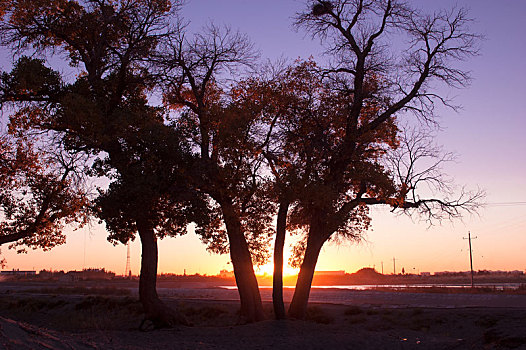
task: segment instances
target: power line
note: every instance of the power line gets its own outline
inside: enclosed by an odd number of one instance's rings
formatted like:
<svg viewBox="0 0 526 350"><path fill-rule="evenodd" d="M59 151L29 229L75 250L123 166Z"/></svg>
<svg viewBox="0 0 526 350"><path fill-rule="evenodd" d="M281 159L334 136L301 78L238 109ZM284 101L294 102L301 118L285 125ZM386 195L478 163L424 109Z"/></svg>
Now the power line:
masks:
<svg viewBox="0 0 526 350"><path fill-rule="evenodd" d="M483 204L486 206L519 206L526 205L526 201L511 201L509 202L489 202Z"/></svg>

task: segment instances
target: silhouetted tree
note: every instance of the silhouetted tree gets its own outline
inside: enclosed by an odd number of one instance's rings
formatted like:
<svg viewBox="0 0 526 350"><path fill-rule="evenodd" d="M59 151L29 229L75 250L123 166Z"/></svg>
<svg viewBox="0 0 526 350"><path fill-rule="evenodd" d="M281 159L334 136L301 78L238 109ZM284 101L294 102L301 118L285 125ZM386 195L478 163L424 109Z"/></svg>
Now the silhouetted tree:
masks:
<svg viewBox="0 0 526 350"><path fill-rule="evenodd" d="M175 161L187 161L183 144L171 128L166 127L162 109L149 106L147 92L156 84L148 70L147 62L161 39L170 33L168 21L173 18L171 11L176 11L180 3L158 0L105 2L88 0L83 2L64 0L50 1L13 1L0 27L3 42L19 50L33 49L37 52L64 52L67 56L66 62L80 71L72 83L60 80L60 75L44 67L42 61L22 59L12 73L18 80L23 75L32 86L12 86L3 100L33 103L22 113L17 113L15 117L37 129L58 131L63 135L67 149L74 152L82 151L96 157L92 174L116 180L107 191L100 192L98 216L105 220L112 234L109 239L124 241L130 238L133 232L138 231L141 239L143 255L139 293L147 316L157 326L171 325L183 319L161 303L155 291L157 268L157 237L179 234L188 221L174 222L182 217L173 213L185 205L178 201L195 200L176 193L176 179L181 167L175 165ZM30 74L34 69L44 71L51 79L41 79L38 75ZM162 166L158 163L167 153L168 146L171 155ZM172 186L175 190L167 194L162 191ZM113 206L112 199L120 208Z"/></svg>
<svg viewBox="0 0 526 350"><path fill-rule="evenodd" d="M227 28L221 28L210 24L192 37L182 28L167 43L159 59L159 65L165 78L167 91L165 97L167 104L177 112L174 116L174 123L186 131L187 139L199 153L199 169L202 175L191 179L195 186L208 195L217 207L218 215L224 225L217 225L218 229L203 237L215 251L222 252L229 251L240 297L242 314L248 322L261 320L264 316L257 282L252 265L265 257L271 213L265 201L259 201L262 187L258 175L261 159L257 156L259 139L253 137L258 127L258 115L251 110L253 102L250 97L240 94L241 89L226 90L221 82L241 66L251 63L254 57L252 46L246 37Z"/></svg>
<svg viewBox="0 0 526 350"><path fill-rule="evenodd" d="M0 135L0 215L2 219L0 223L0 245L10 243L10 248L17 248L18 252L25 252L26 246L35 249L40 248L47 250L65 242L65 237L62 231L65 225L76 223L81 226L88 221L88 196L83 186L83 182L78 169L79 163L76 155L70 156L58 147L53 149L40 145L44 137L30 136L11 125L11 132Z"/></svg>
<svg viewBox="0 0 526 350"><path fill-rule="evenodd" d="M273 299L276 318L284 318L285 314L282 293L283 252L286 230L302 232L308 225L309 216L306 205L309 201L320 200L327 195L327 189L319 183L324 171L325 163L342 132L342 114L345 110L344 97L323 84L321 77L317 72L318 68L313 61L300 62L279 72L270 79L251 80L251 90L259 92L258 100L261 107L260 112L267 123L266 128L267 134L262 142L262 152L271 175L269 196L279 206L276 229L276 237L274 251L274 264ZM368 226L369 220L364 210L354 212L352 217L347 219L352 223L340 233L353 239ZM393 133L383 131L375 136L378 143L390 141ZM374 159L375 155L371 152L367 161ZM362 172L367 164L361 164Z"/></svg>
<svg viewBox="0 0 526 350"><path fill-rule="evenodd" d="M367 205L384 204L401 209L413 208L433 217L439 211L450 217L461 209L473 209L482 193L463 193L454 200L423 199L419 197L408 197L409 184L395 181L395 174L386 165L385 157L389 150L399 147L398 122L402 116L412 111L423 123L436 123L433 113L435 102L451 104L433 89L433 82L444 83L449 86L464 86L469 78L466 72L455 67L454 63L476 53L477 36L468 31L469 20L464 9L440 12L433 15L425 15L396 0L348 1L309 1L307 11L298 15L297 24L321 39L332 59L331 67L320 72L320 91L307 94L305 108L294 121L294 129L302 132L288 133L283 143L300 145L294 153L305 158L305 169L311 169L305 186L289 216L291 225L304 228L307 232L304 243L297 251L302 258L301 268L288 315L298 318L304 317L315 267L321 248L326 241L340 237L357 239L370 222ZM396 41L400 46L390 44Z"/></svg>
<svg viewBox="0 0 526 350"><path fill-rule="evenodd" d="M264 68L258 75L253 77L242 84L243 90L242 94L248 96L254 101L251 109L257 112L265 124L263 128L265 132L258 136L260 149L266 163L265 173L269 174L266 185L267 189L265 193L268 199L276 204L278 208L276 222L274 250L273 299L275 317L280 320L286 317L283 299L283 254L287 227L293 231L297 228L290 222L286 222L290 207L294 207L304 190L313 169L312 154L307 155L304 151L311 149L307 145L312 139L314 129L324 129L320 124L310 131L305 125L300 126L298 121L313 117L309 112L309 105L320 92L321 82L311 73L316 66L313 61L298 63L289 67L283 67L279 64Z"/></svg>
<svg viewBox="0 0 526 350"><path fill-rule="evenodd" d="M134 125L136 130L125 138L127 151L121 157L114 153L97 167L109 166L117 171L112 182L107 190L101 192L96 201L97 213L111 233L108 239L115 244L119 242L125 243L138 233L141 240L142 254L139 293L147 314L147 319L152 320L155 327L178 324L188 324L184 317L160 302L156 291L157 265L158 257L156 240L160 238L185 234L188 225L192 222L198 223L197 230L208 225L208 208L204 199L199 193L185 185L186 176L192 167L193 157L186 147L172 130L162 125L144 125L149 119L144 117L145 112L141 110Z"/></svg>

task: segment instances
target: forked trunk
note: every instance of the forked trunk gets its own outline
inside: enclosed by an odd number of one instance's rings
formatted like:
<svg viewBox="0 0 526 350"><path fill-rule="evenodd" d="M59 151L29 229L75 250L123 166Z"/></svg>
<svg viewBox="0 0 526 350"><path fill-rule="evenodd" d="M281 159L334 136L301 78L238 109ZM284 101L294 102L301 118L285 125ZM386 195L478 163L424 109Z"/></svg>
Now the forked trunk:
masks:
<svg viewBox="0 0 526 350"><path fill-rule="evenodd" d="M221 203L223 214L230 246L230 254L241 304L241 314L246 322L255 322L263 320L264 316L262 304L257 281L253 268L250 252L244 235L241 228L240 220L233 207L230 203Z"/></svg>
<svg viewBox="0 0 526 350"><path fill-rule="evenodd" d="M172 327L176 325L189 325L185 317L166 305L160 300L156 291L156 286L158 259L158 253L156 237L153 229L149 225L139 224L138 230L141 241L142 252L140 277L139 282L139 298L143 306L145 314L145 319L141 325L141 329L147 321L151 321L154 328L159 328Z"/></svg>
<svg viewBox="0 0 526 350"><path fill-rule="evenodd" d="M299 319L305 319L309 296L316 264L322 247L325 240L313 232L311 227L303 262L301 266L294 294L289 309L289 317Z"/></svg>
<svg viewBox="0 0 526 350"><path fill-rule="evenodd" d="M286 235L286 224L289 202L281 202L279 206L276 228L276 235L274 249L274 261L273 284L273 290L272 294L275 319L286 319L283 297L283 268L284 260L283 258L284 246Z"/></svg>

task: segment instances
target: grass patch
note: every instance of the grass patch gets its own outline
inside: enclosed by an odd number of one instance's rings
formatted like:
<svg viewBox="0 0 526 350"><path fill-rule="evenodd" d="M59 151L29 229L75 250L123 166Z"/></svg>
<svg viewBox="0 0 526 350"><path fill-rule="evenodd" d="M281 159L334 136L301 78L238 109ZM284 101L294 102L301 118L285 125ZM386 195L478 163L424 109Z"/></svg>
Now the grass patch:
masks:
<svg viewBox="0 0 526 350"><path fill-rule="evenodd" d="M355 324L364 323L367 321L366 317L362 314L357 314L359 315L354 315L350 317L347 321L351 324Z"/></svg>
<svg viewBox="0 0 526 350"><path fill-rule="evenodd" d="M507 334L500 331L496 329L492 328L487 330L483 333L483 337L485 344L491 344L495 346L495 348L502 349L507 349L524 348L522 347L526 342L526 336L522 335L512 334Z"/></svg>
<svg viewBox="0 0 526 350"><path fill-rule="evenodd" d="M383 321L390 324L394 324L397 323L397 319L391 314L382 314L381 318L382 320Z"/></svg>
<svg viewBox="0 0 526 350"><path fill-rule="evenodd" d="M366 327L366 330L370 331L374 331L378 332L391 330L394 328L392 324L384 322L375 322L370 324L369 323Z"/></svg>
<svg viewBox="0 0 526 350"><path fill-rule="evenodd" d="M142 313L142 307L140 303L136 300L128 297L124 298L111 298L100 296L88 296L81 301L75 305L75 310L84 310L96 308L102 308L106 310L123 309L134 312L138 313Z"/></svg>
<svg viewBox="0 0 526 350"><path fill-rule="evenodd" d="M32 293L48 294L67 295L95 295L118 296L126 296L131 295L131 291L129 289L112 287L82 287L64 287L46 288L48 287L33 289L28 289L27 292Z"/></svg>
<svg viewBox="0 0 526 350"><path fill-rule="evenodd" d="M3 299L1 304L4 314L11 318L17 319L43 327L60 330L113 329L129 329L138 325L142 317L143 310L141 304L136 300L130 297L115 297L89 296L81 298L75 298L48 296L31 296L29 297L12 297L8 300Z"/></svg>
<svg viewBox="0 0 526 350"><path fill-rule="evenodd" d="M412 311L412 316L418 316L423 314L424 312L425 311L421 308L414 308Z"/></svg>
<svg viewBox="0 0 526 350"><path fill-rule="evenodd" d="M49 300L33 298L23 298L17 300L11 301L8 305L8 309L14 309L19 311L28 312L35 312L45 310L55 309L61 307L67 303L63 300L59 299L55 300Z"/></svg>
<svg viewBox="0 0 526 350"><path fill-rule="evenodd" d="M330 324L334 322L334 320L331 316L327 315L325 311L321 308L317 306L307 308L306 317L305 319L311 321L322 324Z"/></svg>
<svg viewBox="0 0 526 350"><path fill-rule="evenodd" d="M218 306L204 306L199 308L191 307L182 308L182 312L183 312L185 316L191 317L195 317L200 318L206 320L211 320L216 319L222 315L229 313L225 308Z"/></svg>
<svg viewBox="0 0 526 350"><path fill-rule="evenodd" d="M346 308L344 312L344 315L349 316L361 314L365 313L364 312L362 309L356 306L351 306L347 308Z"/></svg>
<svg viewBox="0 0 526 350"><path fill-rule="evenodd" d="M63 319L57 318L57 323L63 323L66 328L77 329L120 329L123 327L133 327L137 325L143 313L142 304L136 299L129 297L120 298L116 297L92 296L88 296L73 306L72 313Z"/></svg>
<svg viewBox="0 0 526 350"><path fill-rule="evenodd" d="M498 320L496 317L488 316L483 316L478 319L475 322L476 325L485 328L489 328L493 327L497 324Z"/></svg>
<svg viewBox="0 0 526 350"><path fill-rule="evenodd" d="M379 311L375 309L368 309L366 312L366 314L370 316L374 315L378 315L379 313Z"/></svg>
<svg viewBox="0 0 526 350"><path fill-rule="evenodd" d="M433 322L434 321L428 318L414 318L409 325L409 329L417 331L428 331L431 327Z"/></svg>

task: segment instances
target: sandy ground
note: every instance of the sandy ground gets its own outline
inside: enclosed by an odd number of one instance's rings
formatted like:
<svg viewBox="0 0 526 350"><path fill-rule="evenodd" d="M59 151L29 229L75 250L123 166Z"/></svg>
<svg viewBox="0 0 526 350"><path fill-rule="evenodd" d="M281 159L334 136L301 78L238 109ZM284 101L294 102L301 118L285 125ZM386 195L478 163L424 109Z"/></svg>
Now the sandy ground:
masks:
<svg viewBox="0 0 526 350"><path fill-rule="evenodd" d="M411 293L356 291L313 290L313 298L306 321L291 320L283 321L272 321L272 306L267 300L264 307L270 320L253 324L239 325L238 300L229 300L232 291L209 289L179 289L162 291L166 303L181 310L195 326L174 329L139 331L138 326L142 319L141 307L133 294L125 296L94 296L31 292L3 292L0 296L0 348L9 349L392 349L526 349L526 296L478 295ZM267 299L263 290L263 300Z"/></svg>
<svg viewBox="0 0 526 350"><path fill-rule="evenodd" d="M391 292L368 290L355 290L315 288L311 290L309 302L314 303L328 303L345 305L399 307L420 307L443 308L472 307L491 307L526 308L526 295L502 294L476 294L460 293L454 294L432 293ZM178 299L234 300L238 300L238 293L236 289L210 288L158 288L159 294L163 296ZM261 296L263 301L272 302L272 288L261 288ZM292 298L294 289L286 288L284 292L284 300L289 303Z"/></svg>

